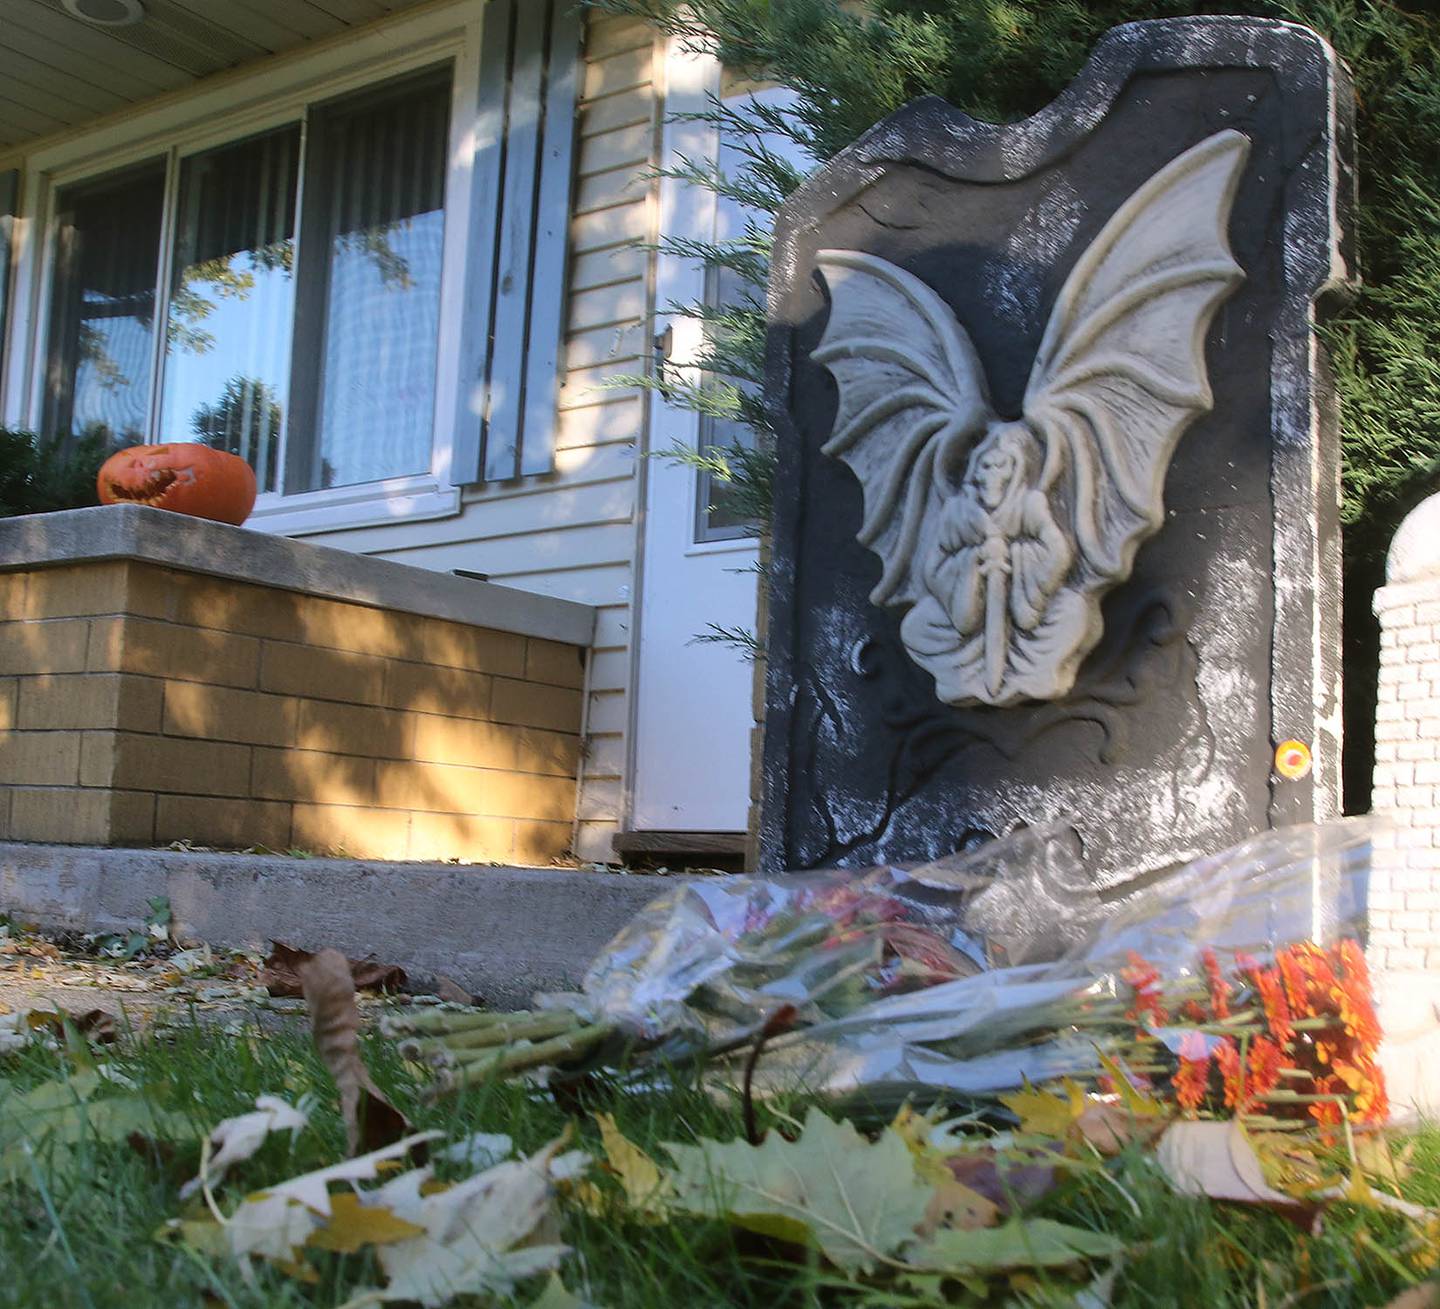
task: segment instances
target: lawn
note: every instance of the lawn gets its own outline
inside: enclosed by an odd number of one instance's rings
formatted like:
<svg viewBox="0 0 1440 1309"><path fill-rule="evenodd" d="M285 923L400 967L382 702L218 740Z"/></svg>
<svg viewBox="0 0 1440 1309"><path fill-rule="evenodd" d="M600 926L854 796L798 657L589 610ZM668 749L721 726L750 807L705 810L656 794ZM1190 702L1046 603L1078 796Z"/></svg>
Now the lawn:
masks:
<svg viewBox="0 0 1440 1309"><path fill-rule="evenodd" d="M67 1147L40 1153L2 1187L0 1305L132 1309L136 1306L338 1306L380 1282L373 1252L312 1254L319 1281L302 1284L270 1264L259 1264L251 1281L227 1255L207 1255L156 1235L183 1209L179 1188L197 1170L198 1139L222 1118L247 1112L258 1094L316 1098L308 1128L271 1136L253 1157L233 1170L218 1195L222 1206L286 1177L334 1163L345 1155L345 1133L332 1084L304 1030L269 1030L250 1020L222 1027L188 1024L151 1035L124 1034L104 1058L169 1125L106 1141L82 1128ZM1107 1265L990 1280L988 1303L1142 1306L1381 1306L1424 1277L1435 1254L1407 1219L1362 1205L1332 1204L1312 1236L1276 1213L1176 1196L1147 1152L1133 1146L1111 1159L1096 1159L1023 1211L1114 1236L1126 1245L1110 1292L1084 1291ZM982 1302L955 1281L938 1287L850 1283L810 1252L710 1219L673 1214L655 1222L619 1203L616 1179L600 1175L587 1204L573 1192L559 1201L560 1238L573 1249L559 1268L569 1291L604 1309L699 1309L703 1306L919 1305ZM739 1105L716 1102L693 1087L646 1094L593 1085L588 1104L566 1104L513 1083L488 1085L427 1105L424 1085L384 1038L371 1034L362 1045L377 1082L418 1129L437 1129L453 1139L478 1130L509 1133L519 1151L532 1152L570 1128L578 1146L605 1157L592 1110L609 1111L624 1134L661 1163L669 1163L662 1143L737 1137L743 1129ZM66 1055L38 1044L0 1057L0 1143L15 1095L69 1074ZM1440 1129L1415 1135L1403 1193L1421 1205L1440 1206ZM797 1101L761 1113L761 1126L784 1129L805 1107ZM533 1304L546 1284L541 1277L522 1283L514 1304ZM464 1175L455 1165L439 1165L439 1177Z"/></svg>

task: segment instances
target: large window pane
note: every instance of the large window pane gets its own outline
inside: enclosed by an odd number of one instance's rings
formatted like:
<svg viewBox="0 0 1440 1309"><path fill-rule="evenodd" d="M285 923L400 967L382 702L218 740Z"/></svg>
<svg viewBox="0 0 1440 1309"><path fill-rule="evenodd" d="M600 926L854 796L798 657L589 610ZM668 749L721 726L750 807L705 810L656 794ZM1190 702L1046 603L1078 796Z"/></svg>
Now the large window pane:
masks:
<svg viewBox="0 0 1440 1309"><path fill-rule="evenodd" d="M64 188L58 193L55 263L47 363L45 425L46 433L78 434L99 426L115 437L138 441L145 440L154 360L155 300L165 176L163 159L100 180Z"/></svg>
<svg viewBox="0 0 1440 1309"><path fill-rule="evenodd" d="M451 77L448 70L366 93L312 113L307 156L301 240L301 323L297 332L296 369L319 366L319 378L307 433L303 433L299 406L292 416L289 491L350 484L427 471L430 467L444 217L443 204Z"/></svg>
<svg viewBox="0 0 1440 1309"><path fill-rule="evenodd" d="M160 440L200 441L243 457L254 467L261 490L277 490L281 426L288 397L294 293L293 259L301 129L298 125L184 159L181 167L171 281Z"/></svg>

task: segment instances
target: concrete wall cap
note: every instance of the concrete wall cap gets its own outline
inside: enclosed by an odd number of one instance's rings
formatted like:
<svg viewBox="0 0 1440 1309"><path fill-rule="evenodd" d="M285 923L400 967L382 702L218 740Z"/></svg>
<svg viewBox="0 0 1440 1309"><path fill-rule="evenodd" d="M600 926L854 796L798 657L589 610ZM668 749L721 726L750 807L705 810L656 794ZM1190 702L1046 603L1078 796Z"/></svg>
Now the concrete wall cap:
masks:
<svg viewBox="0 0 1440 1309"><path fill-rule="evenodd" d="M1386 575L1388 584L1402 584L1440 577L1440 492L1424 500L1406 516L1392 541L1387 557Z"/></svg>
<svg viewBox="0 0 1440 1309"><path fill-rule="evenodd" d="M596 611L592 606L305 542L138 505L114 505L0 519L0 571L117 559L126 559L374 607L432 617L589 648L594 638Z"/></svg>

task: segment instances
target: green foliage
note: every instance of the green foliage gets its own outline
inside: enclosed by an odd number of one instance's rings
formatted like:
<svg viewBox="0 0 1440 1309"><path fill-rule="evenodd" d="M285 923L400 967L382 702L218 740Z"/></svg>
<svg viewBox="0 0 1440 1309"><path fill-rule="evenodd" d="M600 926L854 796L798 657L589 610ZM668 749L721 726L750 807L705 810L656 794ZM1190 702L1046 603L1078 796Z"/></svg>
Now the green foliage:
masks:
<svg viewBox="0 0 1440 1309"><path fill-rule="evenodd" d="M713 40L723 61L739 74L787 85L799 98L792 130L818 160L828 158L911 98L936 93L980 119L1005 122L1029 115L1050 101L1077 73L1101 33L1119 23L1187 14L1241 12L1305 24L1324 34L1350 69L1356 90L1359 197L1354 233L1363 282L1355 296L1321 323L1341 404L1345 540L1348 805L1354 809L1368 802L1369 743L1378 642L1368 601L1382 580L1385 551L1404 513L1440 483L1440 17L1425 0L1038 0L765 0L590 0L598 9L639 15L695 44Z"/></svg>
<svg viewBox="0 0 1440 1309"><path fill-rule="evenodd" d="M0 517L6 517L97 505L96 475L101 465L115 447L108 431L98 428L71 442L55 437L43 439L29 432L0 428Z"/></svg>

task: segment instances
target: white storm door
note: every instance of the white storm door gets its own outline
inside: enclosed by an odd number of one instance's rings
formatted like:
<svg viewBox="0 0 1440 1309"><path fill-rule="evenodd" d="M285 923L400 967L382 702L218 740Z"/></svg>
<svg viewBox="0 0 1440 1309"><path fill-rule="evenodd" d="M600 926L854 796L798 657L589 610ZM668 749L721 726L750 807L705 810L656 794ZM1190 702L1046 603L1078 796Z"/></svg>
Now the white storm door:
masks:
<svg viewBox="0 0 1440 1309"><path fill-rule="evenodd" d="M660 457L645 460L644 526L636 672L630 829L644 831L743 832L748 823L753 667L739 648L694 639L714 626L754 631L757 599L756 542L731 515L709 511L717 492L697 471ZM660 190L660 231L710 242L742 231L745 214L710 191L666 179ZM667 59L666 115L704 110L721 85L720 65L711 57L680 51L673 41ZM658 392L651 401L650 450L732 443L738 431L731 425L703 421L693 412L670 406ZM718 296L703 270L689 261L661 254L657 275L656 305L687 304ZM711 124L672 121L665 125L662 154L667 166L683 159L726 161L724 148ZM667 372L682 372L701 346L701 325L693 319L673 315L656 323L667 334Z"/></svg>

